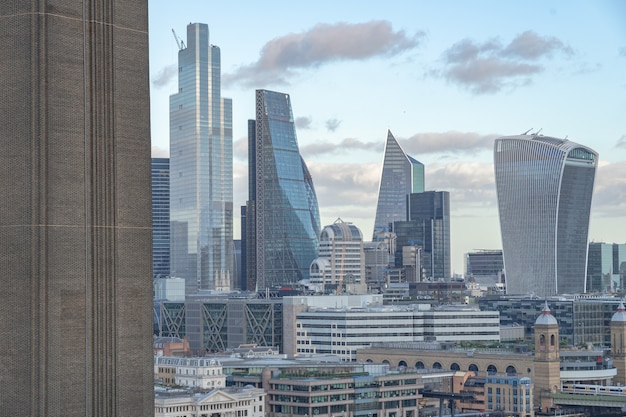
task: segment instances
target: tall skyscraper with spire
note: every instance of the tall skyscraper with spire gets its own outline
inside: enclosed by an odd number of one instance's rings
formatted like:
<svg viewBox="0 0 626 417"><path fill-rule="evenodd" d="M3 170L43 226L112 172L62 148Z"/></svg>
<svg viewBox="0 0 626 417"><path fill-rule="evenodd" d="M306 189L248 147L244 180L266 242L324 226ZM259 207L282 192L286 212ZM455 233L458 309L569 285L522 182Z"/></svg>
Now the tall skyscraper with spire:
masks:
<svg viewBox="0 0 626 417"><path fill-rule="evenodd" d="M503 249L506 285L507 294L532 294L541 297L563 294L585 293L589 218L598 154L589 148L571 141L533 134L497 138L494 145L494 166Z"/></svg>
<svg viewBox="0 0 626 417"><path fill-rule="evenodd" d="M245 241L247 289L252 291L290 284L309 278L309 266L317 256L320 228L319 209L311 175L299 151L289 95L267 90L256 90L256 121L249 121L249 198L246 209L246 232Z"/></svg>
<svg viewBox="0 0 626 417"><path fill-rule="evenodd" d="M383 163L374 228L374 233L388 230L393 222L407 220L407 194L424 192L425 186L424 165L404 152L392 133L388 130Z"/></svg>
<svg viewBox="0 0 626 417"><path fill-rule="evenodd" d="M208 25L200 23L192 23L187 26L187 45L181 42L178 54L178 92L170 96L170 166L171 276L186 278L186 294L193 294L199 289L221 290L230 288L233 275L233 185L232 128L232 100L221 97L221 60L219 47L210 44Z"/></svg>
<svg viewBox="0 0 626 417"><path fill-rule="evenodd" d="M0 337L6 342L0 352L0 416L127 417L153 416L151 228L148 21L146 0L42 0L34 2L0 1L0 85L5 96L0 102L0 266Z"/></svg>

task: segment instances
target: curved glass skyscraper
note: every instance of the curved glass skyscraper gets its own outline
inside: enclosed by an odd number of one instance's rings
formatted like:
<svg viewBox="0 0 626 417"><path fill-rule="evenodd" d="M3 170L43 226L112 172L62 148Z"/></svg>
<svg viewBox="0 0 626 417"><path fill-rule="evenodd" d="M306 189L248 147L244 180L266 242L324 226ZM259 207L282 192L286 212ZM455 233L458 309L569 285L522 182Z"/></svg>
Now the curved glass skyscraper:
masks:
<svg viewBox="0 0 626 417"><path fill-rule="evenodd" d="M309 278L309 266L317 256L320 228L319 208L311 176L307 167L299 152L289 95L282 93L264 90L256 90L256 121L249 121L249 197L246 216L246 270L248 290L260 290L293 283Z"/></svg>
<svg viewBox="0 0 626 417"><path fill-rule="evenodd" d="M588 233L590 210L598 154L591 149L570 141L537 135L501 137L495 141L494 158L495 174L503 249L507 294L533 294L540 297L560 294L585 292Z"/></svg>
<svg viewBox="0 0 626 417"><path fill-rule="evenodd" d="M389 129L386 144L378 198L374 229L374 234L381 231L389 230L389 226L395 221L402 221L407 220L406 200L408 194L425 192L424 179L424 165L410 156L406 154Z"/></svg>

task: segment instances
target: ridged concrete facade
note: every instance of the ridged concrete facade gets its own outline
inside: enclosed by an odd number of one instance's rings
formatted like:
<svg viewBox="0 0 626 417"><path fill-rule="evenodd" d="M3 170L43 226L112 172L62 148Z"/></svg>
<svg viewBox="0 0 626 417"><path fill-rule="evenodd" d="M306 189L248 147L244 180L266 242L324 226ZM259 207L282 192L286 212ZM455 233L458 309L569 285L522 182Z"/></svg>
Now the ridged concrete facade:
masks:
<svg viewBox="0 0 626 417"><path fill-rule="evenodd" d="M536 135L520 135L496 139L494 153L495 174L503 249L507 294L531 294L541 297L563 294L584 293L585 287L588 235L591 201L598 158L598 154L591 149L571 141Z"/></svg>
<svg viewBox="0 0 626 417"><path fill-rule="evenodd" d="M5 342L0 354L0 416L117 417L153 416L152 372L150 162L147 2L139 0L45 0L25 2L10 0L0 2L0 83L4 96L0 103L0 234L0 336Z"/></svg>

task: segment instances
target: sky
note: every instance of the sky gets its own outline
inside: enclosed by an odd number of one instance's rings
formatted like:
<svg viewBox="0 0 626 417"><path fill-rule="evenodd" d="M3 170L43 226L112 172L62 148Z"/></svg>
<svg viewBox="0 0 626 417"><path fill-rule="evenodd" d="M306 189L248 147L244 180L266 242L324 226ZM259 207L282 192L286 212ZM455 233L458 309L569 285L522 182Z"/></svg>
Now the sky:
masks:
<svg viewBox="0 0 626 417"><path fill-rule="evenodd" d="M327 1L303 2L271 1L149 0L152 156L169 156L169 95L177 92L177 38L186 43L186 26L191 22L208 23L211 43L221 48L222 68L222 96L233 98L234 198L235 214L247 198L247 119L255 119L255 89L267 89L290 94L300 151L310 169L319 202L322 227L340 218L359 227L367 241L372 235L387 129L392 132L406 153L425 164L426 190L450 191L452 272L464 273L464 253L479 249L501 249L501 243L493 167L493 140L500 136L520 134L527 131L572 140L600 153L592 205L589 239L597 242L626 243L626 2L621 0L521 1ZM240 237L239 217L235 218L235 239Z"/></svg>

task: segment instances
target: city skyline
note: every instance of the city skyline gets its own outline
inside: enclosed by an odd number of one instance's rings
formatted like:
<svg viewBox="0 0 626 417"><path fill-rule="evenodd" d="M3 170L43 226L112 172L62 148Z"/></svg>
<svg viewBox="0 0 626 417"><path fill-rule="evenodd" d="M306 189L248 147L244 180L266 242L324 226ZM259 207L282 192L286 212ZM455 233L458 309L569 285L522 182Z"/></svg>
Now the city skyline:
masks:
<svg viewBox="0 0 626 417"><path fill-rule="evenodd" d="M175 74L177 46L170 29L181 32L190 20L208 23L212 40L222 48L223 94L233 98L234 160L234 206L244 205L247 194L247 120L254 110L254 89L261 88L278 89L290 94L293 102L301 152L311 171L319 199L322 224L331 224L337 216L358 226L366 237L372 234L387 129L391 130L405 151L425 165L427 190L450 190L453 272L461 273L465 251L501 248L492 158L493 141L496 137L521 133L529 129L587 144L600 154L591 215L590 241L623 242L626 238L626 222L622 221L626 205L626 128L624 124L626 81L626 4L617 1L583 2L507 2L481 1L469 3L395 2L389 5L343 2L339 5L328 2L287 7L285 2L246 3L246 14L227 4L206 5L198 1L186 1L183 7L155 2L150 5L152 108L154 157L166 154L168 126L164 116L167 98L177 87L168 75ZM235 215L235 238L240 235Z"/></svg>

